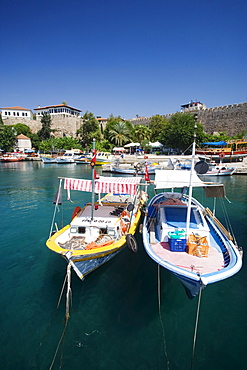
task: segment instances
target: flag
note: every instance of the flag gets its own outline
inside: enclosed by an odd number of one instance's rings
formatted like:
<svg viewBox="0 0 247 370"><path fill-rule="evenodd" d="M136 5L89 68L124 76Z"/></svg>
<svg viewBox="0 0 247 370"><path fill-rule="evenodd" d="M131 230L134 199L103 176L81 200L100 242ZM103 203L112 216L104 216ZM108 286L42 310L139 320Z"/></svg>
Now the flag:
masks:
<svg viewBox="0 0 247 370"><path fill-rule="evenodd" d="M146 162L145 165L145 181L150 182L150 180L148 170L148 166Z"/></svg>
<svg viewBox="0 0 247 370"><path fill-rule="evenodd" d="M63 205L62 204L62 192L60 186L59 188L55 195L53 199L53 204Z"/></svg>
<svg viewBox="0 0 247 370"><path fill-rule="evenodd" d="M95 148L93 151L93 156L91 162L91 166L94 170L94 179L97 179L97 175L95 166L96 162L96 154L97 152Z"/></svg>

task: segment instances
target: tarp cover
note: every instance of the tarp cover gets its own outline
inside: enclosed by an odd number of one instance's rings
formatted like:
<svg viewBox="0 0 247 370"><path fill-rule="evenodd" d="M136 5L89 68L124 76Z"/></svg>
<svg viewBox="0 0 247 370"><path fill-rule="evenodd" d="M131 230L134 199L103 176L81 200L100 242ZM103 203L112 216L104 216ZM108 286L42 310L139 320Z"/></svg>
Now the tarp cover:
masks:
<svg viewBox="0 0 247 370"><path fill-rule="evenodd" d="M191 171L185 170L155 170L155 178L154 182L156 186L157 189L174 188L178 188L189 187L190 183L190 181ZM193 187L201 187L206 185L204 182L203 183L194 171L192 173L192 183Z"/></svg>
<svg viewBox="0 0 247 370"><path fill-rule="evenodd" d="M223 141L219 141L217 142L208 142L202 143L202 145L217 146L226 146L227 144L227 142Z"/></svg>
<svg viewBox="0 0 247 370"><path fill-rule="evenodd" d="M224 198L225 196L225 188L223 184L218 184L220 185L211 185L203 188L205 192L206 196L206 198L212 198L210 197L220 198Z"/></svg>

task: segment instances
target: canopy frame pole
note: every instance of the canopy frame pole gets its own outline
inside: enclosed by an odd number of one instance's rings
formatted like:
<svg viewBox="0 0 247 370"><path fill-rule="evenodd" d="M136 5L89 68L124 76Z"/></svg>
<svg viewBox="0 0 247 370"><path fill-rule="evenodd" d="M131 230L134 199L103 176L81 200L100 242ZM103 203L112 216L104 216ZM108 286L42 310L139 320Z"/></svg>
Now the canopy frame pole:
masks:
<svg viewBox="0 0 247 370"><path fill-rule="evenodd" d="M189 231L191 212L191 202L193 186L192 183L192 179L194 168L195 157L196 139L196 133L197 125L196 121L197 119L197 115L194 116L195 121L194 128L194 139L192 149L192 157L190 174L189 193L188 206L187 210L186 225L186 236L188 239L189 235Z"/></svg>
<svg viewBox="0 0 247 370"><path fill-rule="evenodd" d="M95 193L94 195L95 187L95 167L94 169L95 165L95 161L94 163L92 159L91 165L92 167L92 190L91 207L91 220L93 220L94 214L94 209ZM95 139L93 139L93 156L95 156Z"/></svg>

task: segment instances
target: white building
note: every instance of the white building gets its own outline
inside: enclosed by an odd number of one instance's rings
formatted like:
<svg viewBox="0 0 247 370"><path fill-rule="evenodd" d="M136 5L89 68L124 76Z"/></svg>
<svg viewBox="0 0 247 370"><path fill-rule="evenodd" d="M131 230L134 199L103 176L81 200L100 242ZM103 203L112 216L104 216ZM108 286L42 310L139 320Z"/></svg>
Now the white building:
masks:
<svg viewBox="0 0 247 370"><path fill-rule="evenodd" d="M26 118L33 119L33 114L31 110L17 106L13 107L3 108L0 108L2 112L2 119L11 118L15 117L16 118Z"/></svg>
<svg viewBox="0 0 247 370"><path fill-rule="evenodd" d="M16 141L15 148L17 151L24 152L24 151L32 148L31 139L22 134L21 134L16 137Z"/></svg>
<svg viewBox="0 0 247 370"><path fill-rule="evenodd" d="M181 105L181 111L185 113L186 112L191 112L200 110L204 110L206 109L206 105L203 103L199 102L195 102L191 101L191 102L187 104Z"/></svg>
<svg viewBox="0 0 247 370"><path fill-rule="evenodd" d="M37 117L41 117L43 113L46 113L52 116L68 116L66 117L73 116L77 117L80 115L81 111L81 110L74 108L71 107L64 104L60 104L56 105L42 107L38 106L38 108L35 108L36 114Z"/></svg>

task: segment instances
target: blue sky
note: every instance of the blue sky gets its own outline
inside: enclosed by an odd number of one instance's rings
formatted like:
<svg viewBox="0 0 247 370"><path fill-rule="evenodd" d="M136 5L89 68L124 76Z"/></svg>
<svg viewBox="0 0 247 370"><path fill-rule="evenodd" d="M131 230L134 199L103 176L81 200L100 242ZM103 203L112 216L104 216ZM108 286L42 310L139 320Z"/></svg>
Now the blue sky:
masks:
<svg viewBox="0 0 247 370"><path fill-rule="evenodd" d="M39 106L58 104L65 100L70 106L107 118L111 114L128 119L137 115L149 117L156 114L164 114L180 111L180 105L194 100L200 101L211 107L239 103L247 101L247 0L203 0L196 2L157 0L59 0L4 0L1 5L0 40L0 107L20 106L33 110Z"/></svg>

